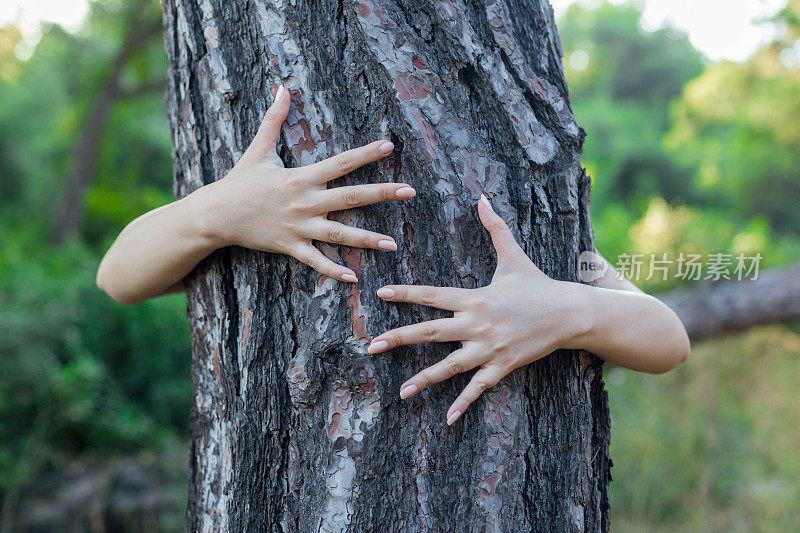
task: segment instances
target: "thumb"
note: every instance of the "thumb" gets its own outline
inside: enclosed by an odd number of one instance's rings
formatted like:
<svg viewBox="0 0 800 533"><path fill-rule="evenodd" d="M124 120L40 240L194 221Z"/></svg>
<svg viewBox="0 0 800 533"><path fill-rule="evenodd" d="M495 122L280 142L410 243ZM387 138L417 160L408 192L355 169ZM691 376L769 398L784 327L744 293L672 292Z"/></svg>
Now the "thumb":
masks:
<svg viewBox="0 0 800 533"><path fill-rule="evenodd" d="M291 99L288 91L281 85L279 85L273 102L264 116L261 124L255 137L248 148L247 152L250 152L253 157L262 160L275 155L275 149L280 135L281 127L287 116L291 105Z"/></svg>
<svg viewBox="0 0 800 533"><path fill-rule="evenodd" d="M482 194L478 206L478 211L479 217L483 225L489 232L498 257L498 263L504 262L509 263L513 263L522 258L528 260L527 256L518 244L505 221L495 212L486 196Z"/></svg>

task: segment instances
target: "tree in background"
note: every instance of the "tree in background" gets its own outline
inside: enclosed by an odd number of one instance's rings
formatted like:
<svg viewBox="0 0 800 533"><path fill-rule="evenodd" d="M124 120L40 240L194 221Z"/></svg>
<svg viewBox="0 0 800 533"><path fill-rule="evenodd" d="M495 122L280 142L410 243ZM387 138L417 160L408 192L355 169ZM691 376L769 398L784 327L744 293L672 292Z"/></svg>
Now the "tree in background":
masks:
<svg viewBox="0 0 800 533"><path fill-rule="evenodd" d="M123 39L112 59L107 73L100 77L100 86L91 93L89 106L81 125L75 145L72 151L69 172L65 180L66 185L54 219L51 240L56 245L61 245L68 239L77 236L84 217L84 206L86 191L95 179L100 158L100 150L108 121L116 104L121 100L143 96L150 92L162 93L165 86L163 70L157 68L155 74L148 73L146 54L148 45L152 44L154 37L160 34L161 24L151 0L140 0L127 4L122 4L123 8L113 19L124 23ZM136 81L125 80L126 75ZM155 66L161 67L160 60Z"/></svg>
<svg viewBox="0 0 800 533"><path fill-rule="evenodd" d="M93 2L87 23L74 35L57 26L47 26L31 57L23 61L14 56L22 35L11 26L2 33L7 37L0 86L0 165L4 178L0 189L6 194L0 209L0 219L25 227L34 234L58 235L57 242L69 236L81 236L96 246L142 211L163 204L169 197L164 190L164 171L169 168L168 133L163 111L165 65L162 41L159 32L159 7L157 2L139 0L119 2Z"/></svg>
<svg viewBox="0 0 800 533"><path fill-rule="evenodd" d="M641 211L641 200L657 194L669 201L687 199L688 172L674 163L663 148L662 137L669 127L669 102L680 96L684 84L701 73L703 66L700 54L692 47L685 35L666 27L649 33L641 28L641 10L628 5L617 6L604 2L594 9L575 4L568 9L562 23L562 40L565 51L565 70L569 80L576 114L588 132L584 158L593 177L593 196L596 214L619 204L635 211Z"/></svg>
<svg viewBox="0 0 800 533"><path fill-rule="evenodd" d="M800 212L797 208L797 199L800 195L800 61L798 54L800 29L800 2L792 0L773 21L778 24L779 38L757 52L744 63L726 61L709 67L702 75L687 85L673 112L673 125L668 141L673 154L696 169L692 185L706 204L719 209L732 210L742 217L759 217L781 234L800 234Z"/></svg>
<svg viewBox="0 0 800 533"><path fill-rule="evenodd" d="M112 108L96 155L96 177L87 189L84 218L76 237L56 251L48 243L81 128L131 24L126 16L135 2L92 2L89 18L78 32L70 33L57 26L45 26L36 47L20 57L22 33L12 25L0 30L0 444L0 530L31 527L44 517L43 504L31 504L31 498L43 495L52 520L62 521L68 515L75 529L89 529L88 523L112 509L117 492L117 478L102 466L126 454L136 456L167 448L182 456L191 396L188 331L182 297L150 302L136 308L121 308L96 291L94 280L100 252L128 220L169 200L169 133L162 94L157 91L117 101ZM165 75L163 40L158 32L140 44L123 69L120 81L123 91L133 90ZM172 515L182 515L184 483L159 495ZM66 499L73 486L94 487L107 493L92 504ZM55 494L44 489L54 487L50 476L68 476L76 471L76 461L82 468L74 486L65 477ZM184 474L181 460L165 466L180 479ZM160 5L148 3L150 19L160 21ZM33 480L44 482L31 490Z"/></svg>
<svg viewBox="0 0 800 533"><path fill-rule="evenodd" d="M404 378L448 355L448 346L406 347L387 358L366 355L367 338L390 326L418 320L431 312L383 304L374 293L385 282L474 287L488 283L494 266L491 247L476 218L474 207L482 190L488 193L536 263L552 278L577 280L577 254L591 247L586 176L577 160L583 137L571 113L560 62L561 50L548 1L478 3L393 1L258 3L211 0L201 3L165 1L166 43L170 67L168 105L173 134L176 189L180 197L225 175L246 148L266 108L270 87L285 82L294 99L279 150L286 162L299 167L375 138L392 138L395 153L371 170L369 180L411 183L419 194L409 205L382 205L343 213L343 220L397 236L401 249L391 256L344 248L340 258L363 279L356 287L326 280L293 259L233 247L214 254L188 281L189 318L193 336L195 401L192 418L189 530L395 531L464 530L518 531L538 529L603 531L608 529L608 413L599 360L584 353L558 352L512 373L473 405L461 423L447 428L443 416L449 403L467 384L462 374L408 404L401 404L397 391ZM362 169L344 179L348 183L368 176Z"/></svg>

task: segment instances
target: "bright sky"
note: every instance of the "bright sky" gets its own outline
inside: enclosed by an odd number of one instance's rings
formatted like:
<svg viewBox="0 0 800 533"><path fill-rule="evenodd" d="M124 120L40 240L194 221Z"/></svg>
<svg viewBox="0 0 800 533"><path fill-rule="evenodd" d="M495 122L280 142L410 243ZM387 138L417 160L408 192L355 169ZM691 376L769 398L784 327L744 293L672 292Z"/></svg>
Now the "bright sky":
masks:
<svg viewBox="0 0 800 533"><path fill-rule="evenodd" d="M0 24L15 22L27 33L36 28L41 21L49 21L56 22L65 26L69 29L76 29L88 11L87 0L3 0L0 4Z"/></svg>
<svg viewBox="0 0 800 533"><path fill-rule="evenodd" d="M760 43L770 40L773 31L766 25L760 27L754 24L756 20L772 15L786 4L786 0L635 0L645 5L644 24L647 29L654 29L667 22L687 32L694 46L703 52L712 60L729 59L741 61L756 49ZM86 0L1 0L0 5L0 24L15 22L21 27L29 45L33 45L38 39L38 26L40 22L47 21L58 23L75 30L88 12ZM551 0L557 16L565 11L570 4L578 2L591 4L600 0ZM610 0L617 5L626 0Z"/></svg>
<svg viewBox="0 0 800 533"><path fill-rule="evenodd" d="M658 28L666 22L687 33L693 45L712 60L728 59L738 61L746 59L761 43L768 42L774 37L774 28L769 24L756 25L755 22L773 15L786 5L786 0L638 0L633 3L644 5L643 24L645 28L650 30ZM573 3L588 5L599 4L599 0L550 0L557 17ZM615 4L627 3L622 0L609 0Z"/></svg>

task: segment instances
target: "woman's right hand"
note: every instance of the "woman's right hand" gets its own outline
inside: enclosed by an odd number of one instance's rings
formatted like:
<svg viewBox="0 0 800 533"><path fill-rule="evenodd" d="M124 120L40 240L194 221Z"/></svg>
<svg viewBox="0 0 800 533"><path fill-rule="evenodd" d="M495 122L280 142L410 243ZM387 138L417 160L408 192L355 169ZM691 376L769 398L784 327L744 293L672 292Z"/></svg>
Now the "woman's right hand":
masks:
<svg viewBox="0 0 800 533"><path fill-rule="evenodd" d="M193 193L203 208L197 222L218 247L237 245L253 249L290 255L327 276L348 282L357 282L354 271L330 260L311 244L314 240L347 246L392 251L398 249L394 239L386 235L356 228L327 219L327 213L392 200L406 200L416 195L414 189L404 183L380 183L327 189L327 183L366 164L384 158L392 152L394 145L386 140L379 140L308 166L297 168L286 168L276 152L281 126L289 111L291 100L289 93L281 85L254 139L240 160L224 178Z"/></svg>

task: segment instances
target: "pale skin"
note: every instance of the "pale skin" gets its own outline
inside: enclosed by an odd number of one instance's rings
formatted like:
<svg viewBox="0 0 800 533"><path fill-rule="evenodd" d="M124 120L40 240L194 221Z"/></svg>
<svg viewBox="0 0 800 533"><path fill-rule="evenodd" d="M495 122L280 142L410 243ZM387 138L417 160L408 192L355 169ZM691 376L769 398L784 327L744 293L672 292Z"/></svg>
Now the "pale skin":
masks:
<svg viewBox="0 0 800 533"><path fill-rule="evenodd" d="M389 285L378 290L378 296L386 301L415 303L452 311L453 317L404 326L376 336L367 350L374 355L398 346L430 342L461 342L461 348L407 380L400 388L400 398L410 398L425 388L463 372L478 369L445 416L451 426L479 396L513 370L537 360L558 349L584 349L613 364L642 372L661 373L672 369L689 356L690 344L680 319L662 302L639 291L632 283L613 275L613 267L593 286L553 280L540 271L519 246L505 223L483 195L478 203L478 216L490 235L497 254L497 268L490 285L476 289ZM390 154L394 145L383 139L306 167L286 169L276 151L280 128L290 109L290 94L280 86L252 144L225 179L203 187L184 198L143 215L127 226L109 249L98 270L97 286L121 303L134 304L158 295L184 290L182 280L203 259L219 248L234 245L292 256L326 276L350 283L358 282L353 271L330 260L313 245L314 240L353 247L393 251L398 248L392 237L327 220L328 213L386 201L408 200L416 194L413 188L400 182L327 188L328 182Z"/></svg>
<svg viewBox="0 0 800 533"><path fill-rule="evenodd" d="M142 215L124 228L103 259L97 273L97 286L121 304L134 304L158 295L182 290L182 280L203 259L219 248L232 245L292 256L324 275L341 281L354 283L358 281L353 271L330 260L312 244L314 240L353 247L392 251L398 248L391 236L352 227L327 219L328 213L391 200L406 200L415 196L415 190L405 183L378 183L327 189L327 183L366 164L387 157L393 150L393 144L386 140L379 140L306 167L285 168L276 151L281 126L289 111L291 97L283 87L279 87L254 139L234 168L221 180L201 188L182 199Z"/></svg>
<svg viewBox="0 0 800 533"><path fill-rule="evenodd" d="M486 197L482 196L478 204L479 218L491 237L497 256L497 267L490 285L478 289L393 285L383 286L376 294L385 301L414 303L451 311L455 316L401 327L375 337L368 349L369 353L378 354L398 346L430 342L461 342L461 347L437 363L419 372L400 386L400 398L410 398L423 389L461 373L478 368L466 387L449 408L446 415L447 425L452 425L479 396L515 369L535 361L558 349L582 349L593 353L607 362L638 371L663 374L688 358L690 351L688 336L677 315L659 300L640 291L630 282L616 277L611 267L595 286L553 280L537 268L518 244L503 219L495 213Z"/></svg>

